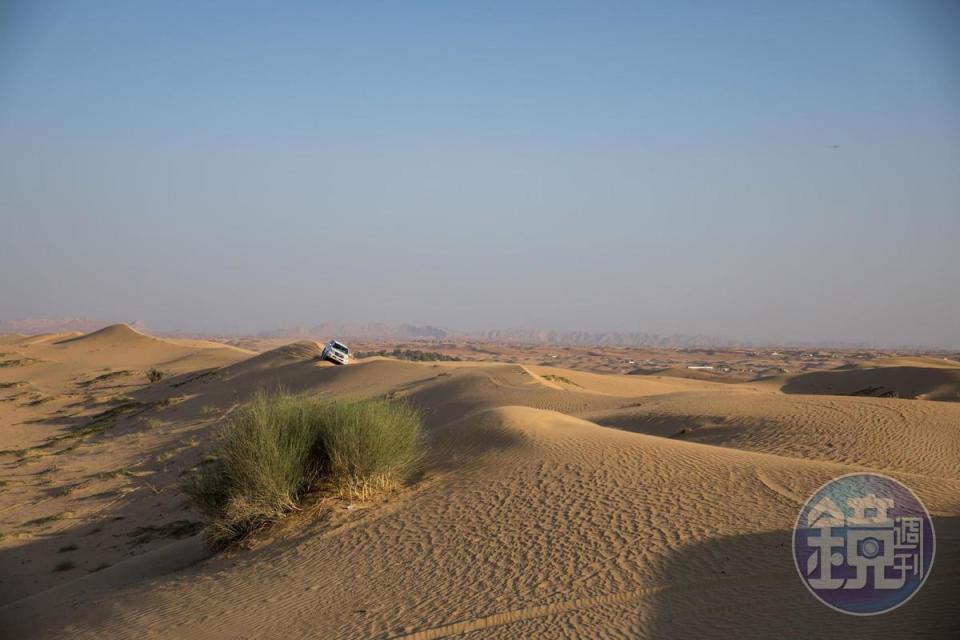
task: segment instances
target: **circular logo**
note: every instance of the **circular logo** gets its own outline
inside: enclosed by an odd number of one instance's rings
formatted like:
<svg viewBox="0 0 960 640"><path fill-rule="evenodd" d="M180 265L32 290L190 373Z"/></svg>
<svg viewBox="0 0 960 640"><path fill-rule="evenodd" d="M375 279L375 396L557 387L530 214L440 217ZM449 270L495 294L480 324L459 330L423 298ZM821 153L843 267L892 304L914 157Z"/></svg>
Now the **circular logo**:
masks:
<svg viewBox="0 0 960 640"><path fill-rule="evenodd" d="M821 602L838 611L854 615L874 615L887 612L905 603L922 587L933 565L935 552L935 532L929 513L916 495L901 482L884 475L869 473L855 473L834 478L814 492L801 509L793 532L793 555L796 568L808 590Z"/></svg>

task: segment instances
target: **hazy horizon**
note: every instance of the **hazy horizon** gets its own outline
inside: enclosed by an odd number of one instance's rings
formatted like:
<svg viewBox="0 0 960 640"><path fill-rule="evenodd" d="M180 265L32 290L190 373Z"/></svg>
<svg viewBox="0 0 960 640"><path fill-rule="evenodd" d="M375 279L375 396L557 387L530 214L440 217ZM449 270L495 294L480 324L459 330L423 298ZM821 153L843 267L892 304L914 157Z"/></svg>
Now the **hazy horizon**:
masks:
<svg viewBox="0 0 960 640"><path fill-rule="evenodd" d="M953 2L842 2L637 5L632 3L461 3L254 4L6 3L0 8L0 318L80 316L143 322L156 331L247 333L323 323L415 324L463 330L518 328L707 335L757 343L867 343L890 346L960 347L960 287L955 273L960 224L960 6Z"/></svg>
<svg viewBox="0 0 960 640"><path fill-rule="evenodd" d="M0 318L0 333L22 333L33 334L77 331L92 333L111 326L126 325L146 334L163 337L238 338L257 337L294 339L300 337L323 338L344 338L354 340L381 340L403 342L420 339L483 341L504 343L639 348L654 347L731 348L864 349L898 350L927 352L953 352L957 346L901 343L881 343L864 340L762 340L711 334L662 334L642 331L563 329L552 327L511 326L466 328L431 324L341 323L317 323L268 329L249 328L245 330L215 329L165 328L153 326L139 319L112 319L66 316L67 317ZM442 336L426 335L442 331Z"/></svg>

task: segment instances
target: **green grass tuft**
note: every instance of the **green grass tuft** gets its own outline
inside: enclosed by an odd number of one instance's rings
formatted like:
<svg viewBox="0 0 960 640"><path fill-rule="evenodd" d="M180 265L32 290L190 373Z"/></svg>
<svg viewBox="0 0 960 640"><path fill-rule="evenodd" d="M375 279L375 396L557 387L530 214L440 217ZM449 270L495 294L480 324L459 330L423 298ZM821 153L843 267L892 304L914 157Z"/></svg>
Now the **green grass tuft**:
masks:
<svg viewBox="0 0 960 640"><path fill-rule="evenodd" d="M184 489L205 516L210 537L220 544L238 540L261 528L272 525L303 509L305 496L322 489L332 490L347 498L368 499L377 493L394 489L406 479L420 461L424 447L420 414L407 404L386 400L367 400L332 403L314 395L261 394L231 418L221 432L214 455L187 477Z"/></svg>
<svg viewBox="0 0 960 640"><path fill-rule="evenodd" d="M561 383L582 388L582 386L564 376L552 374L545 374L541 377L548 381Z"/></svg>

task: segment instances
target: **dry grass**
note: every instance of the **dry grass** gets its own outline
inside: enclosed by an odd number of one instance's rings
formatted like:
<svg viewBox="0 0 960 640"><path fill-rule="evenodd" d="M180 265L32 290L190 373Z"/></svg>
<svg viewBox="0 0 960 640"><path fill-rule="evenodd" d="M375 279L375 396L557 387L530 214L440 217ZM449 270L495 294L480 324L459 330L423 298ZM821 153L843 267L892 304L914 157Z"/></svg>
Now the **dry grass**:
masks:
<svg viewBox="0 0 960 640"><path fill-rule="evenodd" d="M544 374L542 377L544 380L566 384L571 386L582 387L582 386L573 381L566 377L561 375L548 374Z"/></svg>
<svg viewBox="0 0 960 640"><path fill-rule="evenodd" d="M208 534L216 544L230 543L303 510L307 496L322 490L334 492L346 498L368 499L377 493L394 489L407 478L422 457L423 441L420 414L407 404L385 400L370 400L332 403L313 395L260 394L247 406L232 417L221 433L213 456L187 477L184 489L205 516Z"/></svg>

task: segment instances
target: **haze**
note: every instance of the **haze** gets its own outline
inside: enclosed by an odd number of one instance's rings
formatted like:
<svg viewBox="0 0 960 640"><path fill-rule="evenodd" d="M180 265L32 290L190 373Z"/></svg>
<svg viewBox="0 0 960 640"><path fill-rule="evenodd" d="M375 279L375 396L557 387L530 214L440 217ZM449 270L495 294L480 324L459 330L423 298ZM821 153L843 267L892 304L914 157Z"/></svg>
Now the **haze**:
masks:
<svg viewBox="0 0 960 640"><path fill-rule="evenodd" d="M960 9L947 2L675 3L283 3L3 3L0 34L0 318L77 315L146 322L151 329L241 332L323 322L423 323L463 329L517 327L709 334L756 341L869 341L885 344L960 346L960 288L955 273L960 210Z"/></svg>

